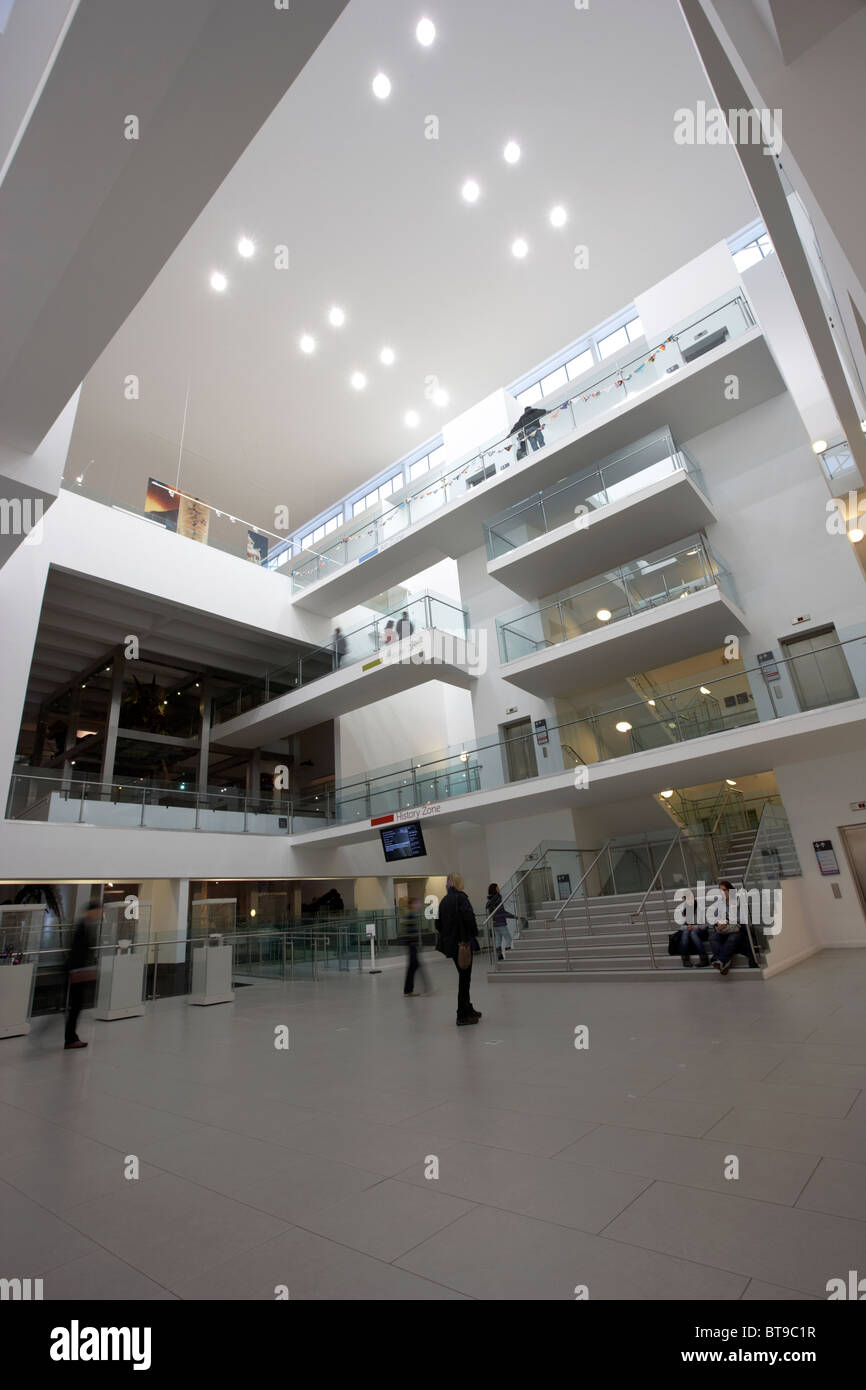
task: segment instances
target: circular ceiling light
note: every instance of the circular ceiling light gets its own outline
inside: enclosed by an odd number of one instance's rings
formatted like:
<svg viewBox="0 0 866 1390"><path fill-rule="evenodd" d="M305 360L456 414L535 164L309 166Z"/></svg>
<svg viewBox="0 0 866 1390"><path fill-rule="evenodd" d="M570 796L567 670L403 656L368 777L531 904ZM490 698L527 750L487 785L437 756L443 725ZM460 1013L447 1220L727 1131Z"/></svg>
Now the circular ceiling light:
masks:
<svg viewBox="0 0 866 1390"><path fill-rule="evenodd" d="M418 42L423 46L430 46L434 42L436 31L434 23L428 18L424 17L418 23L416 27L416 37Z"/></svg>
<svg viewBox="0 0 866 1390"><path fill-rule="evenodd" d="M237 250L239 255L243 258L251 258L255 252L255 245L251 239L242 235L237 244Z"/></svg>
<svg viewBox="0 0 866 1390"><path fill-rule="evenodd" d="M653 709L656 705L656 701L653 699L648 699L647 703L649 707L653 707Z"/></svg>
<svg viewBox="0 0 866 1390"><path fill-rule="evenodd" d="M210 286L216 292L221 293L226 290L228 283L227 277L221 271L214 271L210 277Z"/></svg>
<svg viewBox="0 0 866 1390"><path fill-rule="evenodd" d="M632 724L624 720L618 722L615 727L618 732L625 733L630 732L632 728Z"/></svg>
<svg viewBox="0 0 866 1390"><path fill-rule="evenodd" d="M565 209L560 205L553 207L549 215L550 222L553 227L558 228L564 226L567 219L567 215Z"/></svg>
<svg viewBox="0 0 866 1390"><path fill-rule="evenodd" d="M700 693L704 695L710 695L710 689L703 684L700 688Z"/></svg>
<svg viewBox="0 0 866 1390"><path fill-rule="evenodd" d="M434 392L432 398L433 402L436 406L441 408L447 405L449 398L447 393L441 387Z"/></svg>
<svg viewBox="0 0 866 1390"><path fill-rule="evenodd" d="M367 381L365 374L359 371L354 371L350 379L353 389L360 391L366 387Z"/></svg>
<svg viewBox="0 0 866 1390"><path fill-rule="evenodd" d="M823 439L819 439L812 442L812 449L815 454L820 454L827 450L828 446L827 441Z"/></svg>
<svg viewBox="0 0 866 1390"><path fill-rule="evenodd" d="M728 778L725 779L728 786L735 787L737 784L735 780Z"/></svg>
<svg viewBox="0 0 866 1390"><path fill-rule="evenodd" d="M299 340L299 346L302 352L309 354L313 352L316 346L314 338L309 334L304 333Z"/></svg>
<svg viewBox="0 0 866 1390"><path fill-rule="evenodd" d="M480 188L477 182L473 179L467 179L462 186L461 193L464 200L468 203L472 204L478 200L480 193Z"/></svg>
<svg viewBox="0 0 866 1390"><path fill-rule="evenodd" d="M415 410L409 410L405 413L404 420L406 425L410 428L415 428L420 422L420 418L418 414Z"/></svg>
<svg viewBox="0 0 866 1390"><path fill-rule="evenodd" d="M858 527L849 530L848 535L850 541L856 544L863 540L864 536L864 531Z"/></svg>
<svg viewBox="0 0 866 1390"><path fill-rule="evenodd" d="M387 99L391 92L391 83L389 78L384 73L380 72L374 78L372 84L372 89L375 96L381 100Z"/></svg>
<svg viewBox="0 0 866 1390"><path fill-rule="evenodd" d="M515 258L522 259L528 254L528 245L524 238L518 237L513 242L511 248L512 253Z"/></svg>
<svg viewBox="0 0 866 1390"><path fill-rule="evenodd" d="M673 789L665 789L660 792L660 796L666 799L670 799L673 795Z"/></svg>
<svg viewBox="0 0 866 1390"><path fill-rule="evenodd" d="M519 161L521 152L519 146L515 141L511 140L505 146L503 152L504 159L510 164L514 164Z"/></svg>
<svg viewBox="0 0 866 1390"><path fill-rule="evenodd" d="M328 318L329 323L334 327L340 327L344 325L345 321L345 312L340 306L334 306L329 311Z"/></svg>
<svg viewBox="0 0 866 1390"><path fill-rule="evenodd" d="M394 350L390 347L386 346L382 348L379 356L382 364L388 366L393 365L395 358Z"/></svg>
<svg viewBox="0 0 866 1390"><path fill-rule="evenodd" d="M602 608L597 611L596 616L597 620L604 622L610 621L612 614L610 610L605 608Z"/></svg>

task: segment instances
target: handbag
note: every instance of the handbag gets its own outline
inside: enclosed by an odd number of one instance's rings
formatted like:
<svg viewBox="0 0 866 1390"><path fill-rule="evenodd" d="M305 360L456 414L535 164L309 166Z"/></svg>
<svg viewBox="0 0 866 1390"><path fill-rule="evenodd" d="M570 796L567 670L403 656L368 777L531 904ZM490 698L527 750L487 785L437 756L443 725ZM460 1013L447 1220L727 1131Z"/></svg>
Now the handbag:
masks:
<svg viewBox="0 0 866 1390"><path fill-rule="evenodd" d="M94 966L88 966L73 969L69 971L69 980L70 984L81 984L91 982L97 980L98 976L98 969Z"/></svg>
<svg viewBox="0 0 866 1390"><path fill-rule="evenodd" d="M682 929L678 929L670 933L668 939L668 955L673 956L680 954L681 950L681 945Z"/></svg>
<svg viewBox="0 0 866 1390"><path fill-rule="evenodd" d="M460 941L458 947L456 962L459 969L466 969L471 965L472 957L472 949L469 941Z"/></svg>

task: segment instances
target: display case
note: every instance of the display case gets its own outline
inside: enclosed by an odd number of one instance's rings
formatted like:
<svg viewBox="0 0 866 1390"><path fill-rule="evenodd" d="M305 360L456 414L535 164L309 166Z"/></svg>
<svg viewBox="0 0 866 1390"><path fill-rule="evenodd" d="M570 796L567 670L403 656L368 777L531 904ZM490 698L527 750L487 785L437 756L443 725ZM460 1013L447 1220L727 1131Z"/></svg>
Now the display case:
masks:
<svg viewBox="0 0 866 1390"><path fill-rule="evenodd" d="M27 1035L30 1030L30 1021L38 951L45 912L45 905L0 906L0 1038Z"/></svg>
<svg viewBox="0 0 866 1390"><path fill-rule="evenodd" d="M192 946L192 989L188 1001L190 1005L204 1006L235 1001L232 984L233 964L233 943L224 941L218 932L203 940L194 942Z"/></svg>
<svg viewBox="0 0 866 1390"><path fill-rule="evenodd" d="M151 904L137 901L133 903L124 902L107 905L104 909L99 935L99 972L94 1016L97 1020L108 1021L141 1016L145 1013L144 994L150 931Z"/></svg>

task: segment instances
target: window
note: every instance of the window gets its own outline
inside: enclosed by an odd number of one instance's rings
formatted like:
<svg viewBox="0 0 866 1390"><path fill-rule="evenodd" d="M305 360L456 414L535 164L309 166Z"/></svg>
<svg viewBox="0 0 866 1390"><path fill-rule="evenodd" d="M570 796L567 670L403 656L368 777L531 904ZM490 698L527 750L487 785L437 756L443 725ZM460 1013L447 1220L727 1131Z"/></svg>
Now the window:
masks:
<svg viewBox="0 0 866 1390"><path fill-rule="evenodd" d="M774 249L769 235L765 232L744 246L733 255L736 268L741 273L762 259L774 253Z"/></svg>
<svg viewBox="0 0 866 1390"><path fill-rule="evenodd" d="M410 466L409 475L411 482L424 474L430 469L429 456L425 456L415 462Z"/></svg>
<svg viewBox="0 0 866 1390"><path fill-rule="evenodd" d="M639 317L636 317L626 324L626 330L628 334L629 342L633 342L644 335L644 331L642 323Z"/></svg>
<svg viewBox="0 0 866 1390"><path fill-rule="evenodd" d="M568 376L564 365L543 378L540 383L540 387L544 397L549 395L562 386L567 385Z"/></svg>
<svg viewBox="0 0 866 1390"><path fill-rule="evenodd" d="M358 500L354 501L352 513L353 518L376 505L381 500L385 500L396 487L402 486L402 474L396 474Z"/></svg>
<svg viewBox="0 0 866 1390"><path fill-rule="evenodd" d="M602 361L629 343L626 327L620 327L598 341L597 346Z"/></svg>
<svg viewBox="0 0 866 1390"><path fill-rule="evenodd" d="M518 404L522 406L526 406L534 404L541 399L542 394L541 390L540 383L535 383L534 385L519 393L515 398Z"/></svg>
<svg viewBox="0 0 866 1390"><path fill-rule="evenodd" d="M576 357L566 363L566 367L569 380L573 380L591 368L594 364L595 360L591 349L587 348Z"/></svg>
<svg viewBox="0 0 866 1390"><path fill-rule="evenodd" d="M429 454L429 467L431 470L446 462L446 451L443 444Z"/></svg>

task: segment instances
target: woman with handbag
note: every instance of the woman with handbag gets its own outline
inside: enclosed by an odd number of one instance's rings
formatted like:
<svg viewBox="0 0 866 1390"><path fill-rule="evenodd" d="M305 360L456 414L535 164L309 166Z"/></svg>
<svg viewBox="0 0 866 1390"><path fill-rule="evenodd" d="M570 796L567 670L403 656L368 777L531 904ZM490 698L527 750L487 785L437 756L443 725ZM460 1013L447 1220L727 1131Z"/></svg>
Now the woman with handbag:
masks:
<svg viewBox="0 0 866 1390"><path fill-rule="evenodd" d="M458 975L457 1027L477 1024L482 1016L480 1012L475 1010L470 1001L470 988L473 952L477 950L477 925L474 911L464 888L464 878L458 873L448 875L446 895L439 904L438 923L442 952L454 960Z"/></svg>
<svg viewBox="0 0 866 1390"><path fill-rule="evenodd" d="M102 906L98 901L92 900L83 916L76 924L66 962L68 982L68 1001L65 1034L65 1049L78 1049L86 1047L87 1043L77 1037L77 1021L82 1008L86 985L97 978L98 970L92 963L92 935L96 930L102 914Z"/></svg>

